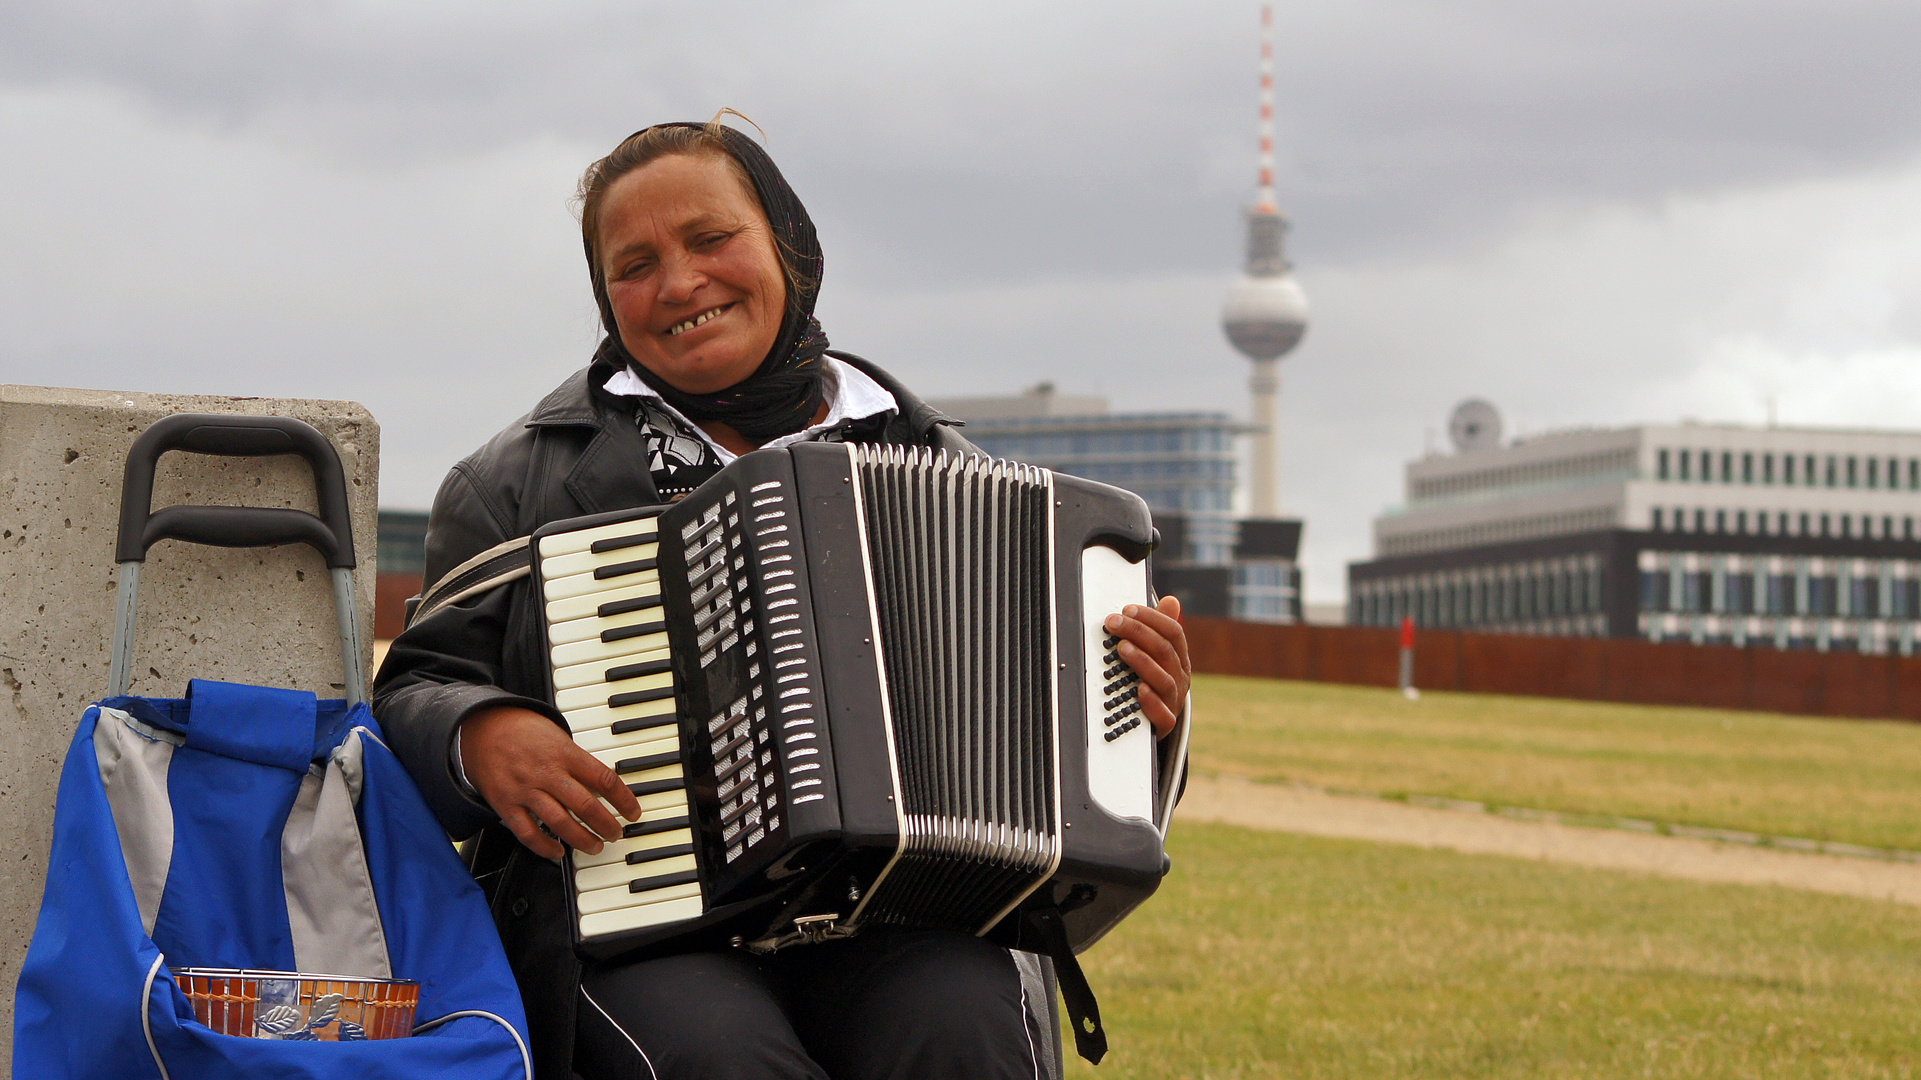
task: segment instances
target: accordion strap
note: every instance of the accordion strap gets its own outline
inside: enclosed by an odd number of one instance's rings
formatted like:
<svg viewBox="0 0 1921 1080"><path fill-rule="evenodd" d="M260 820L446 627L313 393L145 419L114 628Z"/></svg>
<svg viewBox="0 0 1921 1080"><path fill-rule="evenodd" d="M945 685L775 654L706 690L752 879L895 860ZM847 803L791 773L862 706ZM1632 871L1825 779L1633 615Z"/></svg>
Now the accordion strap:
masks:
<svg viewBox="0 0 1921 1080"><path fill-rule="evenodd" d="M1044 953L1053 960L1062 997L1067 1008L1079 1055L1091 1063L1099 1064L1108 1049L1107 1039L1095 996L1071 947L1061 913L1057 906L1047 905L1029 909L1025 914L1025 921L1038 937Z"/></svg>
<svg viewBox="0 0 1921 1080"><path fill-rule="evenodd" d="M451 570L410 603L406 624L410 626L455 603L529 575L531 571L531 536L522 536L487 549Z"/></svg>

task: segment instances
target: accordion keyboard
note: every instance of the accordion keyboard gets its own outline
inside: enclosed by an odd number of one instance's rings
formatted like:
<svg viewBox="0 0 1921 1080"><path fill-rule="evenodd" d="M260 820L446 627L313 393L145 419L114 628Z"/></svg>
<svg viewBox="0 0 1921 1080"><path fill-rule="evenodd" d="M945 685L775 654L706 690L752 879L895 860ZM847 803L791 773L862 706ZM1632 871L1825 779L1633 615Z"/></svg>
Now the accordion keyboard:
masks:
<svg viewBox="0 0 1921 1080"><path fill-rule="evenodd" d="M582 937L593 937L693 918L703 912L684 777L669 642L662 613L657 558L657 517L642 517L540 538L538 555L546 612L555 702L578 744L620 774L642 806L643 816L595 855L576 850L569 855Z"/></svg>

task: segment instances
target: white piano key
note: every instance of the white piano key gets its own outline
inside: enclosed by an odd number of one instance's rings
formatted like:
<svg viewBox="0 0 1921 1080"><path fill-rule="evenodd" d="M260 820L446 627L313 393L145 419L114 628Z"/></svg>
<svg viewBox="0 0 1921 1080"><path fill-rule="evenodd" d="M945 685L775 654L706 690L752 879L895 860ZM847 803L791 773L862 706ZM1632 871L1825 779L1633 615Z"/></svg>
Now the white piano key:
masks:
<svg viewBox="0 0 1921 1080"><path fill-rule="evenodd" d="M558 622L548 620L548 644L556 647L581 641L598 640L605 631L644 624L662 622L664 617L660 606L617 614L603 618L591 611L584 617Z"/></svg>
<svg viewBox="0 0 1921 1080"><path fill-rule="evenodd" d="M576 742L604 763L613 768L621 760L652 756L664 753L679 753L679 740L673 728L663 728L606 737L613 739L626 739L626 742L611 742L601 746L588 746L577 737Z"/></svg>
<svg viewBox="0 0 1921 1080"><path fill-rule="evenodd" d="M642 821L650 816L663 817L672 817L689 814L684 789L676 789L637 797L642 813ZM618 812L609 807L610 813L614 813L618 821Z"/></svg>
<svg viewBox="0 0 1921 1080"><path fill-rule="evenodd" d="M657 926L694 919L704 913L704 903L696 896L663 900L634 907L620 908L582 916L579 924L582 937L589 940L621 932Z"/></svg>
<svg viewBox="0 0 1921 1080"><path fill-rule="evenodd" d="M590 574L597 569L642 560L657 559L658 545L652 541L641 544L598 552L587 550L567 554L544 556L542 564L542 578L549 580L585 573Z"/></svg>
<svg viewBox="0 0 1921 1080"><path fill-rule="evenodd" d="M671 698L614 707L606 705L607 695L601 695L589 704L576 708L566 708L561 711L578 742L586 734L597 729L605 729L622 720L673 716L677 707L675 700ZM675 730L677 725L672 724L643 730Z"/></svg>
<svg viewBox="0 0 1921 1080"><path fill-rule="evenodd" d="M582 894L615 886L626 887L630 881L642 878L696 869L695 856L688 854L631 865L624 862L611 863L576 870L575 886ZM651 893L634 893L634 897L645 897Z"/></svg>
<svg viewBox="0 0 1921 1080"><path fill-rule="evenodd" d="M670 886L645 893L632 893L626 884L580 893L577 897L577 909L582 916L633 906L645 907L657 905L663 901L688 898L699 900L700 888L698 881L680 885Z"/></svg>
<svg viewBox="0 0 1921 1080"><path fill-rule="evenodd" d="M677 829L664 832L606 842L601 852L590 855L581 851L574 851L571 856L576 870L617 862L624 864L628 853L693 843L691 829Z"/></svg>
<svg viewBox="0 0 1921 1080"><path fill-rule="evenodd" d="M655 569L612 578L598 579L591 573L575 574L563 577L543 578L543 598L548 602L599 593L619 586L658 582L658 573Z"/></svg>
<svg viewBox="0 0 1921 1080"><path fill-rule="evenodd" d="M603 592L590 592L562 599L550 600L547 604L547 617L550 627L580 619L598 617L599 608L606 604L627 600L658 597L659 593L658 580L644 581L637 577L610 579L602 583L611 587Z"/></svg>
<svg viewBox="0 0 1921 1080"><path fill-rule="evenodd" d="M667 633L663 630L654 633L606 641L599 640L598 636L566 644L555 645L552 649L551 661L556 668L561 668L647 652L665 651L669 645ZM660 621L661 616L655 611L649 621Z"/></svg>
<svg viewBox="0 0 1921 1080"><path fill-rule="evenodd" d="M541 539L540 552L542 557L590 550L593 543L606 539L614 539L637 535L657 535L658 515L652 515L580 530L552 535Z"/></svg>
<svg viewBox="0 0 1921 1080"><path fill-rule="evenodd" d="M598 703L603 704L614 695L634 691L672 687L672 671L666 671L640 677L609 682L606 675L610 669L667 659L666 649L639 649L635 652L554 669L553 681L556 691L562 691L591 686L604 691ZM586 702L568 703L559 701L557 695L556 706L565 712Z"/></svg>

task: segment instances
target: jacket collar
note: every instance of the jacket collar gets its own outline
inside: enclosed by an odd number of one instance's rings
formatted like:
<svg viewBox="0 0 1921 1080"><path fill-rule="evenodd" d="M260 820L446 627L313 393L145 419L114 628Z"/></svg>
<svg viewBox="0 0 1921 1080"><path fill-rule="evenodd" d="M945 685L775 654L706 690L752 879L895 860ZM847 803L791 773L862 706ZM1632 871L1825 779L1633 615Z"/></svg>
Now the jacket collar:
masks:
<svg viewBox="0 0 1921 1080"><path fill-rule="evenodd" d="M577 371L551 392L529 413L524 423L528 427L561 426L603 427L606 413L620 407L598 389L613 372L612 366L598 359L590 365ZM936 425L960 426L961 422L930 406L883 369L862 357L834 349L831 355L867 374L893 395L900 408L900 417L916 435L924 435Z"/></svg>
<svg viewBox="0 0 1921 1080"><path fill-rule="evenodd" d="M527 427L561 426L602 427L607 410L618 407L599 393L599 388L613 372L611 366L597 359L590 365L575 372L539 402L523 422Z"/></svg>

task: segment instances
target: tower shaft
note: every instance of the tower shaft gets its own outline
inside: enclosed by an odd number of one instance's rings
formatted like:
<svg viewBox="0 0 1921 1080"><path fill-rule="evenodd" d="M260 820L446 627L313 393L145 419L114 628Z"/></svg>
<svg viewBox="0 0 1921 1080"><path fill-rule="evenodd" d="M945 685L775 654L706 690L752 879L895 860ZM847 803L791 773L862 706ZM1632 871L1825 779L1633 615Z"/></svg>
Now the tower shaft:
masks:
<svg viewBox="0 0 1921 1080"><path fill-rule="evenodd" d="M1250 380L1253 431L1250 477L1251 496L1250 511L1253 518L1275 518L1280 516L1278 415L1279 359L1254 361L1254 372Z"/></svg>

